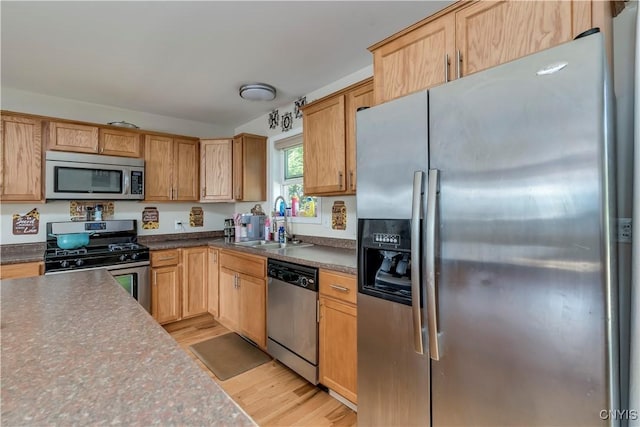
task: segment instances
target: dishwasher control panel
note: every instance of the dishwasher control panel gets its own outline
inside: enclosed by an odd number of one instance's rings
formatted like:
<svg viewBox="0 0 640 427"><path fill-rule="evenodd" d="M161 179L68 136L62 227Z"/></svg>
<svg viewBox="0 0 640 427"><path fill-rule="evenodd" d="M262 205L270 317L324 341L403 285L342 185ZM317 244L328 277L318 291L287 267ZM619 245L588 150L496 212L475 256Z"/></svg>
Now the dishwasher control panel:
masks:
<svg viewBox="0 0 640 427"><path fill-rule="evenodd" d="M314 291L318 291L318 285L317 280L318 272L317 268L305 266L273 259L268 259L267 270L268 277L279 280L286 283L304 288Z"/></svg>

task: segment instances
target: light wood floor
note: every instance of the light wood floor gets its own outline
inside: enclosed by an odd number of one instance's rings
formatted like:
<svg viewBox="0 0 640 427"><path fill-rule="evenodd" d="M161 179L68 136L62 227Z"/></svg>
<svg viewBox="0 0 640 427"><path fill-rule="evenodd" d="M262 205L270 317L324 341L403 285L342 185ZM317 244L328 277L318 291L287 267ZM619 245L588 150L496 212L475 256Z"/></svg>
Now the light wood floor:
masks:
<svg viewBox="0 0 640 427"><path fill-rule="evenodd" d="M189 351L189 345L229 332L225 327L221 325L208 314L191 319L166 325L165 329L198 364L209 375L232 397L237 404L253 418L259 426L356 426L356 413L330 396L325 392L314 386L277 361L272 361L224 381L218 380L212 372Z"/></svg>

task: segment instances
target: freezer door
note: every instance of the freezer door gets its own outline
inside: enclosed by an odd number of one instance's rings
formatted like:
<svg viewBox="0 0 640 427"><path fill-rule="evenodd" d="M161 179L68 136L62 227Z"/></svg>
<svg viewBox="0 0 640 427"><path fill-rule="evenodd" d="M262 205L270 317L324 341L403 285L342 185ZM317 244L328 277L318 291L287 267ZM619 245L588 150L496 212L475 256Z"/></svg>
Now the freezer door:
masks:
<svg viewBox="0 0 640 427"><path fill-rule="evenodd" d="M430 168L439 170L438 237L436 257L437 305L441 341L439 360L432 360L432 420L434 426L494 425L607 425L601 418L601 410L617 409L616 304L613 249L609 232L614 206L610 194L611 164L608 116L610 101L606 99L603 41L597 34L430 90Z"/></svg>
<svg viewBox="0 0 640 427"><path fill-rule="evenodd" d="M427 158L428 130L428 92L424 91L361 111L357 113L357 151L356 155L358 176L357 207L357 217L365 219L410 219L412 215L413 182L415 171L427 172L428 164Z"/></svg>
<svg viewBox="0 0 640 427"><path fill-rule="evenodd" d="M429 388L429 358L426 354L418 354L414 349L414 339L411 307L406 305L359 293L358 301L358 426L428 426L430 421Z"/></svg>

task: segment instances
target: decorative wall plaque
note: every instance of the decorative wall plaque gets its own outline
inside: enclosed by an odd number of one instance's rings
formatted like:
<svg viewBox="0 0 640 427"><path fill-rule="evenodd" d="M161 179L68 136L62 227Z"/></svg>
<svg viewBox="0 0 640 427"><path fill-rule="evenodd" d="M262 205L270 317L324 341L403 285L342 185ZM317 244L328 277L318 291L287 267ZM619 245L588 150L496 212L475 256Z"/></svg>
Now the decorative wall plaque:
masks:
<svg viewBox="0 0 640 427"><path fill-rule="evenodd" d="M301 118L303 114L302 115L301 107L302 107L307 104L306 103L306 96L303 96L294 101L294 117L297 119Z"/></svg>
<svg viewBox="0 0 640 427"><path fill-rule="evenodd" d="M291 112L286 112L282 117L282 132L286 132L292 129L292 124L293 120Z"/></svg>
<svg viewBox="0 0 640 427"><path fill-rule="evenodd" d="M159 210L155 207L145 207L142 213L142 229L159 229Z"/></svg>
<svg viewBox="0 0 640 427"><path fill-rule="evenodd" d="M335 201L332 207L332 229L337 230L345 230L347 222L347 209L343 201Z"/></svg>
<svg viewBox="0 0 640 427"><path fill-rule="evenodd" d="M203 227L204 217L203 213L203 209L200 207L192 207L189 215L190 227Z"/></svg>
<svg viewBox="0 0 640 427"><path fill-rule="evenodd" d="M268 124L270 129L274 129L278 126L279 122L279 113L277 109L275 109L269 113L268 120Z"/></svg>
<svg viewBox="0 0 640 427"><path fill-rule="evenodd" d="M40 215L36 207L24 215L16 214L13 215L13 235L20 235L37 234L39 230L39 221Z"/></svg>
<svg viewBox="0 0 640 427"><path fill-rule="evenodd" d="M71 221L82 221L93 220L93 217L88 217L86 212L95 212L95 207L100 204L103 208L102 220L112 219L115 212L115 203L112 201L70 201L70 217Z"/></svg>

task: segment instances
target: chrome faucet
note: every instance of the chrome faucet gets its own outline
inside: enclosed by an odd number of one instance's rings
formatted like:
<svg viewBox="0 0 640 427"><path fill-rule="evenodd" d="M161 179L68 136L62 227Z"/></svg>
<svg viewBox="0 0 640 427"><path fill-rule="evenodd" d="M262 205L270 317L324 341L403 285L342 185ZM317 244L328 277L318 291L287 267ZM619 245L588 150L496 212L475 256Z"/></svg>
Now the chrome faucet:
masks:
<svg viewBox="0 0 640 427"><path fill-rule="evenodd" d="M278 206L278 202L281 200L284 205L284 218L285 238L285 242L288 235L289 236L290 236L289 225L287 219L286 211L287 207L286 205L286 201L283 196L277 196L274 202L274 212L279 212ZM277 216L278 214L274 215Z"/></svg>

